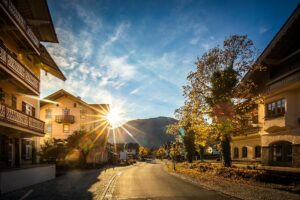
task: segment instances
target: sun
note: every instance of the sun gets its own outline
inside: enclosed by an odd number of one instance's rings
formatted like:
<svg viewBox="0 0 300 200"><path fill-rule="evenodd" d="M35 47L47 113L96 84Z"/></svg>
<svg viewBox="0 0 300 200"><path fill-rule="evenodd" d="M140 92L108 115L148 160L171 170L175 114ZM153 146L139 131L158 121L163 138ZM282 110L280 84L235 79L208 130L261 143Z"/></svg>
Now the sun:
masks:
<svg viewBox="0 0 300 200"><path fill-rule="evenodd" d="M111 128L116 128L122 125L123 120L122 119L122 114L120 110L116 109L110 109L110 110L106 116L106 120L108 121L111 126Z"/></svg>

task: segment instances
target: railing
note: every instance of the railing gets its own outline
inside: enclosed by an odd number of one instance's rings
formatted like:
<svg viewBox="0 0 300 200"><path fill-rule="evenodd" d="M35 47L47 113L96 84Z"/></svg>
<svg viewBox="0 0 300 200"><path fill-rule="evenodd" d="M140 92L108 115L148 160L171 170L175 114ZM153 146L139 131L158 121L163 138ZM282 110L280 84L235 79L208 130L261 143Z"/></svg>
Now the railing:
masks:
<svg viewBox="0 0 300 200"><path fill-rule="evenodd" d="M39 48L39 40L35 35L31 28L27 24L25 20L20 13L16 8L12 2L11 0L0 0L0 3L2 3L7 11L10 14L20 27L25 34L29 37L31 41L35 46L37 48Z"/></svg>
<svg viewBox="0 0 300 200"><path fill-rule="evenodd" d="M58 123L69 123L71 124L75 122L75 117L72 115L56 115L55 117L55 121Z"/></svg>
<svg viewBox="0 0 300 200"><path fill-rule="evenodd" d="M38 119L21 112L8 106L4 104L0 103L0 121L2 121L10 124L15 125L19 127L26 128L30 130L39 132L40 133L44 133L44 122Z"/></svg>
<svg viewBox="0 0 300 200"><path fill-rule="evenodd" d="M3 44L0 44L0 64L2 63L8 70L12 72L18 77L26 83L31 86L34 91L38 93L39 93L39 79L32 73L30 69L25 66L17 59L15 55L10 52Z"/></svg>

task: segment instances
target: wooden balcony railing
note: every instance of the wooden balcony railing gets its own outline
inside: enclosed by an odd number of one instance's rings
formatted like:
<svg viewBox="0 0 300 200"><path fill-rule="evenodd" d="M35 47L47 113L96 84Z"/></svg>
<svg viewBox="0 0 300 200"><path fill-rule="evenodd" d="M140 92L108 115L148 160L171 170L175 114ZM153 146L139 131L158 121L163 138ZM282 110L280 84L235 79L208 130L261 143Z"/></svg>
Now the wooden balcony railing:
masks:
<svg viewBox="0 0 300 200"><path fill-rule="evenodd" d="M268 91L273 91L281 87L283 87L293 83L297 81L300 81L300 69L295 69L297 70L294 70L289 73L283 75L279 77L274 80L273 80L268 83L267 82L268 87Z"/></svg>
<svg viewBox="0 0 300 200"><path fill-rule="evenodd" d="M19 27L24 34L28 37L30 41L34 46L37 51L38 51L39 47L39 40L34 33L31 28L26 22L11 0L0 0L0 2L4 8L5 10Z"/></svg>
<svg viewBox="0 0 300 200"><path fill-rule="evenodd" d="M24 65L17 59L15 55L10 52L9 49L4 46L4 44L0 44L0 65L2 64L5 70L9 73L14 75L21 80L26 83L25 85L31 90L35 93L39 94L39 87L40 83L39 79L35 76L31 70Z"/></svg>
<svg viewBox="0 0 300 200"><path fill-rule="evenodd" d="M74 115L56 115L55 117L55 121L58 123L64 123L73 124L75 122L75 118Z"/></svg>
<svg viewBox="0 0 300 200"><path fill-rule="evenodd" d="M0 121L11 124L11 125L15 125L15 126L24 128L44 134L44 122L38 119L28 115L10 107L7 105L0 103Z"/></svg>

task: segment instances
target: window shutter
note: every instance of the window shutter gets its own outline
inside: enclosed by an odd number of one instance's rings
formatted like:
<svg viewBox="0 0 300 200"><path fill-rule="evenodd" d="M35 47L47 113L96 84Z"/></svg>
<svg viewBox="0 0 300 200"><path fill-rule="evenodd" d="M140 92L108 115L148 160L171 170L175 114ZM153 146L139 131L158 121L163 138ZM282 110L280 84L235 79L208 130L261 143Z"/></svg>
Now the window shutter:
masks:
<svg viewBox="0 0 300 200"><path fill-rule="evenodd" d="M32 116L35 117L35 107L32 107Z"/></svg>
<svg viewBox="0 0 300 200"><path fill-rule="evenodd" d="M23 100L22 102L22 112L25 113L26 113L26 104Z"/></svg>

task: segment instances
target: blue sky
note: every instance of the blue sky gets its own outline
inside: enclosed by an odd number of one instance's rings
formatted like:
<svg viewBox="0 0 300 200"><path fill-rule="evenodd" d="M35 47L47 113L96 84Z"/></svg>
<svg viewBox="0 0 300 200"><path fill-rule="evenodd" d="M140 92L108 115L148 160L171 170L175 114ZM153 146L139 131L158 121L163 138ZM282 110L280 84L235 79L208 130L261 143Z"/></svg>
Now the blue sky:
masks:
<svg viewBox="0 0 300 200"><path fill-rule="evenodd" d="M122 107L127 119L167 116L173 117L174 110L183 104L182 87L186 82L187 73L195 69L196 58L201 56L208 49L222 43L225 37L231 34L247 34L254 42L256 47L262 51L296 7L298 2L293 0L275 0L271 1L251 0L226 0L222 1L202 0L193 1L189 0L176 1L160 0L118 0L93 0L79 1L64 0L60 1L48 0L49 6L60 44L47 44L47 48L66 76L68 80L63 82L49 75L42 75L42 97L63 88L90 103L109 103L116 107Z"/></svg>

